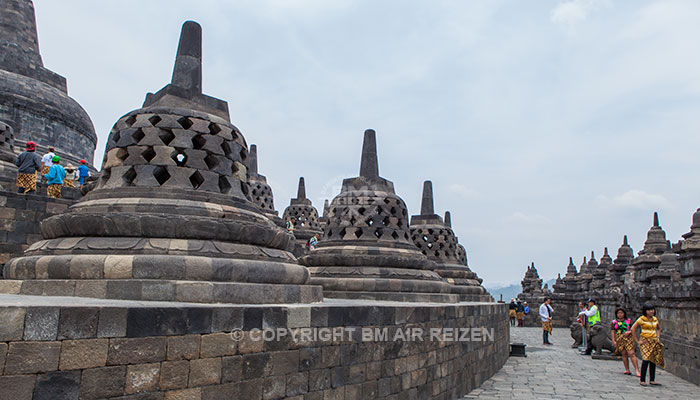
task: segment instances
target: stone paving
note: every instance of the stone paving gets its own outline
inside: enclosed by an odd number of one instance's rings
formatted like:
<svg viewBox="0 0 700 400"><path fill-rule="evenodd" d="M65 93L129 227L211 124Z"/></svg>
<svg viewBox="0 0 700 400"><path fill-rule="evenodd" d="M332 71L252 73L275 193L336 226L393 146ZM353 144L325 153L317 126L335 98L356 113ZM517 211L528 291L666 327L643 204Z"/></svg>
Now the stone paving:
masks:
<svg viewBox="0 0 700 400"><path fill-rule="evenodd" d="M523 328L511 328L511 342L521 342L527 344L527 358L510 357L502 369L478 388L469 393L464 399L684 399L700 399L700 387L686 381L658 368L655 380L663 385L658 387L641 387L637 377L624 375L624 368L621 361L594 360L587 356L583 356L569 346L573 343L568 329L554 329L552 339L554 346L542 346L541 328Z"/></svg>

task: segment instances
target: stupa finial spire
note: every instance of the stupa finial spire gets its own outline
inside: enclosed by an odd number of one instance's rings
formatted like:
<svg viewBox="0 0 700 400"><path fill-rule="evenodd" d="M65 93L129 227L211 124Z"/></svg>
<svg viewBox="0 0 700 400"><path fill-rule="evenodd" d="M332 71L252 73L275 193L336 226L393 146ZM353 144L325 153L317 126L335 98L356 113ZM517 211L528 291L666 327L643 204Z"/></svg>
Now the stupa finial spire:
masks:
<svg viewBox="0 0 700 400"><path fill-rule="evenodd" d="M364 131L364 137L362 150L360 172L360 177L370 178L370 179L379 177L377 152L376 141L376 132L370 128Z"/></svg>
<svg viewBox="0 0 700 400"><path fill-rule="evenodd" d="M257 149L257 145L253 144L251 144L248 156L248 164L249 174L253 175L258 173Z"/></svg>
<svg viewBox="0 0 700 400"><path fill-rule="evenodd" d="M305 199L306 197L305 184L304 177L300 177L299 179L297 195L297 199Z"/></svg>
<svg viewBox="0 0 700 400"><path fill-rule="evenodd" d="M191 21L186 21L182 26L172 78L173 85L184 89L193 94L202 94L202 28L197 22Z"/></svg>
<svg viewBox="0 0 700 400"><path fill-rule="evenodd" d="M422 196L421 209L421 215L434 215L434 210L433 191L432 182L429 180L424 181Z"/></svg>

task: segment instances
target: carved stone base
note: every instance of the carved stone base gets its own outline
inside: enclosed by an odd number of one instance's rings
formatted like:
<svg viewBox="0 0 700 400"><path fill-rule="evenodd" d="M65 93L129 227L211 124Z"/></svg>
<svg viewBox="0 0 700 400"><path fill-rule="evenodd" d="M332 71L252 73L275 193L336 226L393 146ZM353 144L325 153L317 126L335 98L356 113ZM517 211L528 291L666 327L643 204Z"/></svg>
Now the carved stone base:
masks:
<svg viewBox="0 0 700 400"><path fill-rule="evenodd" d="M323 301L322 289L318 286L302 285L264 284L229 282L212 282L187 280L139 279L41 279L39 280L0 280L0 293L9 294L80 297L122 300L157 301L199 303L268 304L314 303Z"/></svg>

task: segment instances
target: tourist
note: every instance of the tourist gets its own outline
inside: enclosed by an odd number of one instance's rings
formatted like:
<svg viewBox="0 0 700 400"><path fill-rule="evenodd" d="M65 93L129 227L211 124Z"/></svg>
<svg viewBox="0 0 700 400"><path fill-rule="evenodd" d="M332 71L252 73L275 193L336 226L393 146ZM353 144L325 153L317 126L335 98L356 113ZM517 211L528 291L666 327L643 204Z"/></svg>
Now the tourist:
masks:
<svg viewBox="0 0 700 400"><path fill-rule="evenodd" d="M616 317L611 324L611 335L613 344L616 349L616 354L621 354L625 370L624 375L631 375L629 363L631 361L636 373L636 377L640 377L640 373L635 353L635 347L634 340L631 334L631 328L632 324L631 319L627 318L626 311L622 308L618 308L615 312Z"/></svg>
<svg viewBox="0 0 700 400"><path fill-rule="evenodd" d="M296 221L294 217L291 217L286 223L286 228L289 233L293 233L295 230L294 224Z"/></svg>
<svg viewBox="0 0 700 400"><path fill-rule="evenodd" d="M631 329L635 342L639 345L642 357L642 362L640 380L640 385L645 386L647 368L649 371L649 384L655 386L661 385L655 381L656 366L658 365L663 368L665 365L663 357L663 344L659 339L661 331L660 325L655 313L655 307L648 303L643 305L642 314L636 321ZM636 332L638 326L642 331L638 339Z"/></svg>
<svg viewBox="0 0 700 400"><path fill-rule="evenodd" d="M517 304L516 310L517 326L520 327L524 326L523 322L524 320L524 309L523 305L521 301L518 301Z"/></svg>
<svg viewBox="0 0 700 400"><path fill-rule="evenodd" d="M51 198L61 198L61 193L62 185L66 175L64 168L60 164L60 157L55 155L54 155L52 159L53 164L50 168L47 175L46 173L44 176L48 181L47 195Z"/></svg>
<svg viewBox="0 0 700 400"><path fill-rule="evenodd" d="M553 345L549 340L549 336L551 335L552 331L552 318L553 310L550 304L552 300L547 296L539 309L539 314L542 322L543 334L543 344L548 345Z"/></svg>
<svg viewBox="0 0 700 400"><path fill-rule="evenodd" d="M321 235L317 233L309 239L309 250L314 251L318 243L320 236Z"/></svg>
<svg viewBox="0 0 700 400"><path fill-rule="evenodd" d="M65 178L63 182L63 186L66 187L75 188L75 182L77 179L77 171L75 168L75 166L70 163L65 167L65 174L66 172Z"/></svg>
<svg viewBox="0 0 700 400"><path fill-rule="evenodd" d="M509 309L509 321L511 326L515 326L516 324L517 311L517 306L515 302L515 298L510 300Z"/></svg>
<svg viewBox="0 0 700 400"><path fill-rule="evenodd" d="M524 314L526 317L529 313L530 309L527 302L523 302L524 310Z"/></svg>
<svg viewBox="0 0 700 400"><path fill-rule="evenodd" d="M582 328L582 344L581 348L582 352L587 348L587 344L588 326L587 317L585 313L587 307L584 301L579 301L579 309L580 309L577 320L580 324Z"/></svg>
<svg viewBox="0 0 700 400"><path fill-rule="evenodd" d="M588 333L588 339L586 349L583 355L591 355L593 350L593 346L590 335L591 329L594 325L601 323L600 313L594 299L588 299L588 309L583 311L579 312L579 315L585 315L587 318Z"/></svg>
<svg viewBox="0 0 700 400"><path fill-rule="evenodd" d="M42 170L42 158L35 152L37 144L32 141L28 141L26 144L26 150L19 155L15 163L18 168L18 172L16 182L18 189L17 193L28 194L36 191L37 171Z"/></svg>
<svg viewBox="0 0 700 400"><path fill-rule="evenodd" d="M89 169L86 165L86 160L82 159L80 161L79 159L80 165L78 168L78 173L79 183L81 187L83 186L86 180L90 175Z"/></svg>
<svg viewBox="0 0 700 400"><path fill-rule="evenodd" d="M51 146L48 148L49 152L43 156L41 161L42 165L41 174L44 175L48 174L50 168L53 164L52 160L55 155L55 148Z"/></svg>

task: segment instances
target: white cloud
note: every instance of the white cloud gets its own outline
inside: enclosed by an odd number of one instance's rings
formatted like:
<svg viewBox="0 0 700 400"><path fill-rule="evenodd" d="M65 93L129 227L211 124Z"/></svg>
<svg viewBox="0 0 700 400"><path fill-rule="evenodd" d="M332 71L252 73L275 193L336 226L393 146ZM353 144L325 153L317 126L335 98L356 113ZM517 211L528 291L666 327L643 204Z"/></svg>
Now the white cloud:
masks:
<svg viewBox="0 0 700 400"><path fill-rule="evenodd" d="M589 15L611 5L609 0L570 0L558 4L550 13L550 18L553 23L570 28L587 19Z"/></svg>
<svg viewBox="0 0 700 400"><path fill-rule="evenodd" d="M506 218L508 222L524 224L533 225L546 225L552 222L549 218L543 215L539 214L526 214L522 212L518 211Z"/></svg>
<svg viewBox="0 0 700 400"><path fill-rule="evenodd" d="M637 189L633 189L616 196L610 197L601 194L596 197L596 201L603 206L612 207L629 208L641 210L645 210L665 208L670 208L672 203L662 195L648 193L645 191Z"/></svg>

